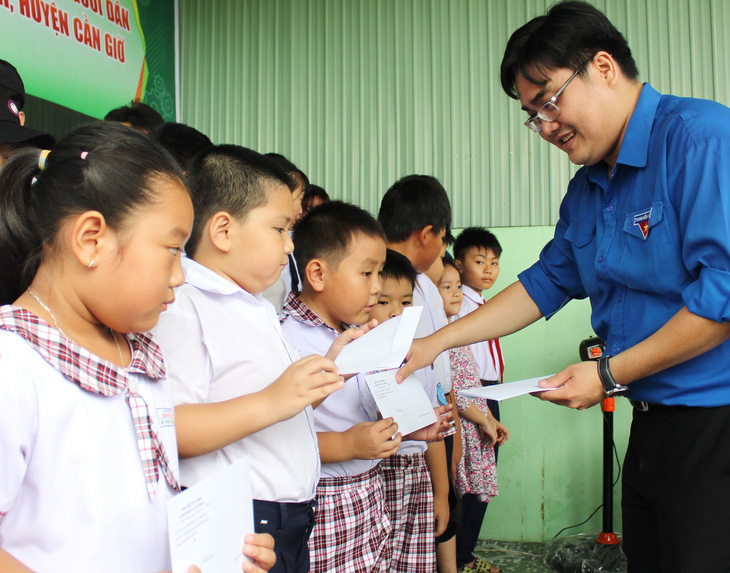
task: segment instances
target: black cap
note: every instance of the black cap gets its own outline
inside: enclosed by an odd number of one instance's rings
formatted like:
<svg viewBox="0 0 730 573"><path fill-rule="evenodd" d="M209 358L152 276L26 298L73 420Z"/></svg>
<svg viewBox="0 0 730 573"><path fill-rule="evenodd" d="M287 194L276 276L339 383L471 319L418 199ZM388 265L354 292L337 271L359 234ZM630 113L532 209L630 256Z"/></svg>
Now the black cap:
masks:
<svg viewBox="0 0 730 573"><path fill-rule="evenodd" d="M0 60L0 143L27 143L44 148L52 148L55 144L55 140L51 135L21 125L19 115L25 103L25 91L23 82L14 66L4 60Z"/></svg>

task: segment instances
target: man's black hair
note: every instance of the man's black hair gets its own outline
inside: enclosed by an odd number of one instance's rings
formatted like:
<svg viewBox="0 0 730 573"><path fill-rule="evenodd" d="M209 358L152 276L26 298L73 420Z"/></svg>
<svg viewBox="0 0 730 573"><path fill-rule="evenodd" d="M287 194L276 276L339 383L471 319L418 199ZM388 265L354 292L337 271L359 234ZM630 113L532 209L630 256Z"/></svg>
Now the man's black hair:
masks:
<svg viewBox="0 0 730 573"><path fill-rule="evenodd" d="M287 173L272 160L252 150L236 145L220 145L208 148L195 156L185 177L185 181L191 193L194 210L194 222L192 232L185 249L188 256L194 257L204 230L210 219L217 212L224 211L241 221L252 210L266 204L269 199L269 192L273 186L282 185L292 189L293 183Z"/></svg>
<svg viewBox="0 0 730 573"><path fill-rule="evenodd" d="M478 248L492 251L495 256L500 257L502 252L502 248L498 240L494 234L484 228L476 227L471 227L463 230L455 240L453 250L455 259L462 260L469 248Z"/></svg>
<svg viewBox="0 0 730 573"><path fill-rule="evenodd" d="M314 258L322 258L330 265L336 268L349 251L354 236L358 234L385 239L385 235L378 221L366 211L354 205L340 201L330 201L314 208L294 225L292 240L295 246L294 255L300 272L304 275L307 264Z"/></svg>
<svg viewBox="0 0 730 573"><path fill-rule="evenodd" d="M386 193L381 202L378 219L385 231L388 241L392 243L398 243L406 240L413 233L431 225L435 235L444 230L449 234L451 223L451 208L447 194L440 182L434 177L423 175L409 175L395 182Z"/></svg>
<svg viewBox="0 0 730 573"><path fill-rule="evenodd" d="M194 156L198 153L213 146L211 140L203 133L187 125L173 122L166 122L154 128L150 135L169 151L173 157L177 160L183 170L187 171Z"/></svg>
<svg viewBox="0 0 730 573"><path fill-rule="evenodd" d="M559 3L549 9L546 15L534 18L514 32L508 41L501 65L500 77L502 88L509 97L518 99L515 83L517 74L523 75L528 81L537 85L544 85L549 81L550 73L557 69L578 70L584 62L600 51L608 52L619 65L624 75L630 79L636 79L639 73L627 41L603 13L587 2L571 0Z"/></svg>
<svg viewBox="0 0 730 573"><path fill-rule="evenodd" d="M151 132L154 128L161 124L165 121L161 115L153 108L147 104L137 101L133 101L127 106L122 106L108 112L104 119L105 121L109 121L128 124L135 129L147 133Z"/></svg>
<svg viewBox="0 0 730 573"><path fill-rule="evenodd" d="M408 280L413 288L415 288L418 273L417 272L408 258L396 251L388 249L386 256L385 264L381 272L382 279L389 278L397 280Z"/></svg>

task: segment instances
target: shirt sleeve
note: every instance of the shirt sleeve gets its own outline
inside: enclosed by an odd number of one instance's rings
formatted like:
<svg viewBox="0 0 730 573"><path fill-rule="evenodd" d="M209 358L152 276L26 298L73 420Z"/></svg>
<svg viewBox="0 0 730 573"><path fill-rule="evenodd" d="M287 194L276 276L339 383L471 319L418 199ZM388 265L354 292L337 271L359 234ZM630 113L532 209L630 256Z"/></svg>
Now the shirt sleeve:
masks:
<svg viewBox="0 0 730 573"><path fill-rule="evenodd" d="M670 185L676 190L682 247L682 257L686 267L695 279L683 290L682 299L689 311L699 316L718 322L730 321L730 136L728 132L730 121L726 119L724 129L719 130L714 126L702 126L709 134L699 140L688 133L681 133L688 141L676 146L683 151L668 159L668 164L677 166L675 171L669 173Z"/></svg>
<svg viewBox="0 0 730 573"><path fill-rule="evenodd" d="M200 318L192 300L182 292L167 311L161 315L158 323L152 331L153 337L162 350L173 398L174 405L208 402L212 370L211 359L206 345Z"/></svg>
<svg viewBox="0 0 730 573"><path fill-rule="evenodd" d="M38 406L36 385L29 378L29 368L22 368L23 361L15 358L16 352L12 352L6 345L0 343L0 461L0 525L9 511L22 488L28 465L32 456L38 429ZM1 332L0 339L13 335Z"/></svg>

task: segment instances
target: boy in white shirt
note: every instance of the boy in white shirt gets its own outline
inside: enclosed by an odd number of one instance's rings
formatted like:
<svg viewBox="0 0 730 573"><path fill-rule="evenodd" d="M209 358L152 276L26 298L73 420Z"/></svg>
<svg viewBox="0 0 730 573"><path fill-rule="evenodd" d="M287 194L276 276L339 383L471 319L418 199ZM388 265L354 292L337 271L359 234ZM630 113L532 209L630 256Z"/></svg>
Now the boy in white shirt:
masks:
<svg viewBox="0 0 730 573"><path fill-rule="evenodd" d="M449 520L449 484L444 442L429 443L427 447L422 443L403 440L398 454L381 463L391 517L394 525L393 544L393 571L405 573L431 573L436 571L436 553L435 538L444 533ZM408 259L419 274L413 296L413 305L425 307L416 332L417 338L431 334L441 326L438 320L438 310L443 314L443 304L437 288L425 273L441 254L444 238L449 231L451 223L451 207L443 186L432 176L410 175L394 183L382 199L378 219L386 233L388 248L398 252ZM419 377L435 406L439 405L438 395L447 392L451 386L448 352L436 358L432 365L419 371ZM428 485L419 484L425 474L419 469L427 466L430 476L433 505L432 517L427 517L424 504L429 504L431 500L413 493ZM426 531L421 525L432 523L432 531Z"/></svg>
<svg viewBox="0 0 730 573"><path fill-rule="evenodd" d="M274 308L259 294L277 279L293 247L287 231L293 216L291 180L273 161L253 151L234 145L221 145L202 152L191 164L186 180L193 199L195 218L183 265L187 281L176 290L176 300L153 331L165 357L174 398L182 485L190 486L246 455L251 459L255 530L274 535L277 562L272 572L309 572L307 542L313 521L313 499L319 476L319 455L311 405L344 385L332 361L317 355L301 359L282 332Z"/></svg>
<svg viewBox="0 0 730 573"><path fill-rule="evenodd" d="M464 297L463 304L458 316L460 318L472 312L484 303L483 292L493 286L499 276L502 247L494 234L484 228L473 227L463 230L454 243L454 252L455 264L460 272ZM499 339L470 344L476 360L482 385L489 385L502 382L504 368L504 360Z"/></svg>
<svg viewBox="0 0 730 573"><path fill-rule="evenodd" d="M375 405L364 380L359 375L347 381L343 389L324 400L315 413L315 425L318 435L322 465L315 512L315 524L309 546L312 573L350 571L389 572L390 546L388 540L391 529L385 506L378 464L380 460L395 453L401 440L392 418L378 420ZM371 215L356 206L334 201L315 209L294 227L295 255L303 277L302 293L290 293L281 314L282 328L302 354L323 353L338 336L352 325L367 323L380 291L380 273L385 260L385 239L381 227Z"/></svg>

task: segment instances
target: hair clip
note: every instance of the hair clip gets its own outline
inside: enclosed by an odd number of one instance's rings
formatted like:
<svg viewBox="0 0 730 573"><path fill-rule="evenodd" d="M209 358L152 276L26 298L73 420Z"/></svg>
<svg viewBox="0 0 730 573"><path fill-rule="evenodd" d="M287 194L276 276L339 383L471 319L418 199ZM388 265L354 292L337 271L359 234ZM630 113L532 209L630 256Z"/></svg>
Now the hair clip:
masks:
<svg viewBox="0 0 730 573"><path fill-rule="evenodd" d="M38 162L38 167L40 171L44 170L46 166L47 158L51 152L51 150L42 150L39 157Z"/></svg>
<svg viewBox="0 0 730 573"><path fill-rule="evenodd" d="M86 159L88 155L88 151L82 151L80 155L81 160L86 160Z"/></svg>

